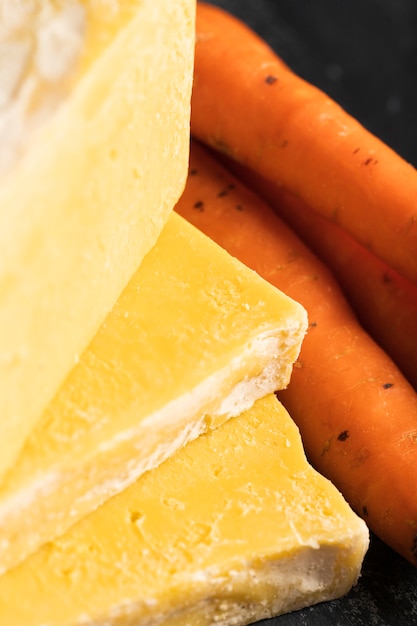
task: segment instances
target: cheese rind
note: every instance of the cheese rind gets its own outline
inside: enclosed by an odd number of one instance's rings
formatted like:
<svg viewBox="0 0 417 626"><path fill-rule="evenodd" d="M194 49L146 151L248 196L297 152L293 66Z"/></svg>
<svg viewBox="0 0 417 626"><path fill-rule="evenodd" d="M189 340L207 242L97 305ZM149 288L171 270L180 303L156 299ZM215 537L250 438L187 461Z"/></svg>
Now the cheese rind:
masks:
<svg viewBox="0 0 417 626"><path fill-rule="evenodd" d="M27 435L91 339L145 255L155 242L184 186L188 167L190 104L194 42L195 0L133 0L127 3L111 3L119 11L105 21L100 11L86 13L86 38L75 73L71 73L70 90L55 109L29 133L28 145L0 179L0 409L2 434L0 440L0 477L11 466ZM33 2L20 10L35 10Z"/></svg>
<svg viewBox="0 0 417 626"><path fill-rule="evenodd" d="M208 626L215 624L239 626L343 595L356 583L370 538L365 523L353 512L333 485L309 466L305 458L297 428L274 396L270 395L256 402L250 410L194 441L75 526L62 537L46 545L26 561L0 578L0 623L4 626L66 626L102 624L122 626Z"/></svg>
<svg viewBox="0 0 417 626"><path fill-rule="evenodd" d="M287 385L307 327L307 317L304 308L261 278L176 214L172 213L157 243L146 257L101 328L27 440L13 467L0 485L0 570L4 571L23 559L41 544L62 533L72 524L136 479L140 474L164 460L185 443L251 406L256 399Z"/></svg>

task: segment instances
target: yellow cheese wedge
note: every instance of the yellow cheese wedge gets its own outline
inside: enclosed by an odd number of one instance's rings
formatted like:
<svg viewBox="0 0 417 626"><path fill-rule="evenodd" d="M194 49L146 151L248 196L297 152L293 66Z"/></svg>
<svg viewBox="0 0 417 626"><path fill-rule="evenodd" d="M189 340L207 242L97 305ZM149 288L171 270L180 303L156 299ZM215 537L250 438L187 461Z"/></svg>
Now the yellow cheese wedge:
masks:
<svg viewBox="0 0 417 626"><path fill-rule="evenodd" d="M132 0L123 3L104 0L29 0L22 2L3 0L0 10L0 461L0 477L13 462L28 433L104 319L143 258L155 242L185 184L188 163L190 98L192 75L195 0Z"/></svg>
<svg viewBox="0 0 417 626"><path fill-rule="evenodd" d="M173 213L154 247L144 260L100 330L28 439L12 469L0 485L0 567L3 572L45 541L64 531L73 523L130 483L146 470L158 464L185 443L251 406L257 398L287 385L306 330L306 312L303 308L235 259L177 214Z"/></svg>
<svg viewBox="0 0 417 626"><path fill-rule="evenodd" d="M0 623L4 626L69 626L92 624L150 626L211 626L215 624L240 626L345 594L357 581L369 538L367 526L350 508L335 487L307 464L297 428L275 396L271 395L258 401L250 410L186 446L156 469L144 475L133 485L76 525L62 537L46 545L26 561L0 578Z"/></svg>

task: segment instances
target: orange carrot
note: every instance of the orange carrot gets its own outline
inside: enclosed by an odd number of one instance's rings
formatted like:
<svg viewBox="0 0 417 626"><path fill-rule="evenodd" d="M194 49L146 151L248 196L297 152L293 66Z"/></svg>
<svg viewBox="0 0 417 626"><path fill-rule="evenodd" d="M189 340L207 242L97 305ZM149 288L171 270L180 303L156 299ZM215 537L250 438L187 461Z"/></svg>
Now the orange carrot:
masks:
<svg viewBox="0 0 417 626"><path fill-rule="evenodd" d="M417 284L417 170L368 131L321 91L294 74L266 43L242 22L222 9L200 2L197 7L197 33L191 127L194 136L255 170L304 200L311 209L338 223L389 265Z"/></svg>
<svg viewBox="0 0 417 626"><path fill-rule="evenodd" d="M417 491L414 483L417 464L417 395L392 361L361 327L331 273L273 211L270 207L246 188L200 145L192 143L189 175L185 190L175 210L267 280L301 303L308 312L310 325L288 388L278 395L300 429L308 457L316 468L334 482L354 509L364 518L375 533L412 563L417 565Z"/></svg>
<svg viewBox="0 0 417 626"><path fill-rule="evenodd" d="M345 230L314 212L300 199L253 171L227 159L227 164L238 177L243 178L250 187L271 205L274 209L307 244L330 268L337 278L362 325L391 357L417 391L417 286L394 270L351 237Z"/></svg>

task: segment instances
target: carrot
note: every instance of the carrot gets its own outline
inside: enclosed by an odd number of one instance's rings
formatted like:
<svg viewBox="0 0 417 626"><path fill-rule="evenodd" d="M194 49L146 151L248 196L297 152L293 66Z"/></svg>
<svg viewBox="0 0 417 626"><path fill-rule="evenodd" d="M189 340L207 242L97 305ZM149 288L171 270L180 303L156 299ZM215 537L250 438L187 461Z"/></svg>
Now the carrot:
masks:
<svg viewBox="0 0 417 626"><path fill-rule="evenodd" d="M304 306L309 314L309 328L289 385L279 396L300 430L308 458L317 469L334 482L354 509L362 516L376 535L417 566L417 491L414 484L417 461L417 395L392 361L361 327L331 273L274 212L269 206L251 192L200 145L192 142L190 168L185 190L175 210L236 257Z"/></svg>
<svg viewBox="0 0 417 626"><path fill-rule="evenodd" d="M293 73L265 42L242 22L222 9L200 2L197 7L197 24L191 130L195 137L257 171L302 199L313 210L322 214L325 218L338 223L390 266L417 284L417 171L321 91Z"/></svg>
<svg viewBox="0 0 417 626"><path fill-rule="evenodd" d="M417 286L394 270L359 243L343 229L314 212L300 199L255 172L226 159L227 165L270 205L329 267L336 277L363 326L390 356L417 391Z"/></svg>

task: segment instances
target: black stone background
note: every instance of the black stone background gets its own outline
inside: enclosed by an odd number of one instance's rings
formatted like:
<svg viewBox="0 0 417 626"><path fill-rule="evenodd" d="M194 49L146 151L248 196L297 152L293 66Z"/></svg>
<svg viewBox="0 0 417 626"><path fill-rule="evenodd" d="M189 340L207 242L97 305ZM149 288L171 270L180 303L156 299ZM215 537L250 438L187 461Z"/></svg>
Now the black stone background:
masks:
<svg viewBox="0 0 417 626"><path fill-rule="evenodd" d="M219 5L243 19L266 40L298 74L322 89L353 115L367 128L383 140L417 168L417 0L212 0L212 4ZM341 599L261 622L257 626L417 626L417 570L372 535L370 549L365 559L362 575L358 584L348 595ZM417 484L412 484L409 489L417 489Z"/></svg>

